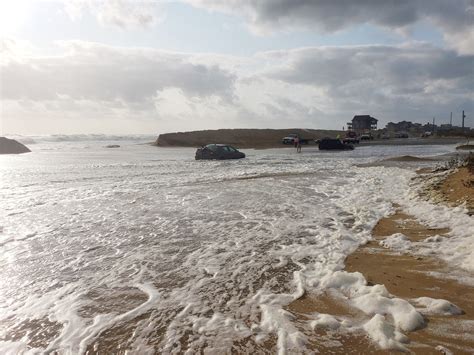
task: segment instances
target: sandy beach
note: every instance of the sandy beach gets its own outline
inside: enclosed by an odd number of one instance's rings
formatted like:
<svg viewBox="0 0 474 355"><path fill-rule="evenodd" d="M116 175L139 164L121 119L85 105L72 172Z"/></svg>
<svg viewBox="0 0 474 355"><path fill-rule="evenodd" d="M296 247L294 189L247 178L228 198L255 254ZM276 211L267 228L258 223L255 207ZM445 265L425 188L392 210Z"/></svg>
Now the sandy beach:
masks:
<svg viewBox="0 0 474 355"><path fill-rule="evenodd" d="M351 299L354 295L332 290L316 295L307 294L290 304L287 309L303 320L311 313L330 314L334 317L316 327L317 340L314 344L314 348L329 353L355 353L388 354L395 350L406 351L418 354L472 354L474 350L474 285L472 281L472 274L465 270L454 268L436 256L417 252L425 244L436 243L442 238L449 238L450 228L434 228L425 224L406 212L399 205L394 204L394 213L380 219L372 231L372 239L348 256L345 261L345 271L352 273L362 273L368 286L383 285L391 296L407 300L423 315L424 323L400 337L401 347L389 342L385 343L386 351L375 345L357 331L340 336L338 340L342 345L344 350L335 350L328 339L334 340L333 334L341 320L352 322L356 324L368 321L373 316L351 305ZM415 182L420 185L420 195L429 200L452 207L465 206L464 213L471 214L474 201L474 176L471 166L451 169L440 173L431 168L420 168ZM439 158L423 159L409 156L389 158L378 163L382 166L394 162L409 164L431 160L446 161L443 157ZM407 247L407 243L416 243L418 249Z"/></svg>

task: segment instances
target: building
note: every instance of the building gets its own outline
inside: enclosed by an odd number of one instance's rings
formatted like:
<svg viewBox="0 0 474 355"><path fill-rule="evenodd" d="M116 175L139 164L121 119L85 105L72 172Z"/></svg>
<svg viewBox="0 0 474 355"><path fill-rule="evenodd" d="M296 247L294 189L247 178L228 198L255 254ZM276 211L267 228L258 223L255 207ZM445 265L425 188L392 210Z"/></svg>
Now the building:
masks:
<svg viewBox="0 0 474 355"><path fill-rule="evenodd" d="M376 130L377 128L377 124L378 120L376 118L372 117L369 115L357 115L353 117L352 122L348 122L347 125L348 130L352 130L358 132L363 132L367 131Z"/></svg>
<svg viewBox="0 0 474 355"><path fill-rule="evenodd" d="M427 130L431 131L433 129L423 129L423 126L419 123L413 123L410 121L402 121L400 122L389 122L386 126L386 130L390 132L410 132L414 133L418 132L421 133Z"/></svg>

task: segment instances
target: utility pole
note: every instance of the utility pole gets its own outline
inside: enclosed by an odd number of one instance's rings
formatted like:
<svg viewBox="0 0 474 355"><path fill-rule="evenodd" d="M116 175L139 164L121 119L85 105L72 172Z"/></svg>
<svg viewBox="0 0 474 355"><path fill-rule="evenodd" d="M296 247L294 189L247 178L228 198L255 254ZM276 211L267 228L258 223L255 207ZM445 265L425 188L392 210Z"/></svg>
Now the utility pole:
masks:
<svg viewBox="0 0 474 355"><path fill-rule="evenodd" d="M435 130L435 117L433 117L433 124L432 122L433 129L433 133Z"/></svg>
<svg viewBox="0 0 474 355"><path fill-rule="evenodd" d="M450 125L452 128L452 111L450 114Z"/></svg>
<svg viewBox="0 0 474 355"><path fill-rule="evenodd" d="M462 112L462 129L464 132L465 121L466 115L465 117L464 109Z"/></svg>

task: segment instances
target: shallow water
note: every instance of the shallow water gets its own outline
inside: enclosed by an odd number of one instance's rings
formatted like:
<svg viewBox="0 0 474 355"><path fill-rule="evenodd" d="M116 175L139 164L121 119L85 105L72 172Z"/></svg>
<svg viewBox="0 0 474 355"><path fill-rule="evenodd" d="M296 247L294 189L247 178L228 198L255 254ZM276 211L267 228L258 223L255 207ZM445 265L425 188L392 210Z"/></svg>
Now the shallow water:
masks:
<svg viewBox="0 0 474 355"><path fill-rule="evenodd" d="M115 143L101 141L59 142L43 141L31 146L33 153L19 156L0 156L0 352L55 351L74 354L89 351L145 353L192 353L203 350L207 353L262 352L290 349L303 352L305 344L298 340L295 321L282 308L306 291L318 292L325 288L321 280L342 268L345 256L370 237L370 231L379 218L391 211L394 199L408 199L408 185L413 171L396 168L359 168L354 165L389 156L406 155L430 156L454 151L452 146L361 147L351 152L321 152L307 147L298 155L292 149L246 150L247 159L235 161L194 161L194 148L158 148L121 140L119 149L104 149L105 145Z"/></svg>

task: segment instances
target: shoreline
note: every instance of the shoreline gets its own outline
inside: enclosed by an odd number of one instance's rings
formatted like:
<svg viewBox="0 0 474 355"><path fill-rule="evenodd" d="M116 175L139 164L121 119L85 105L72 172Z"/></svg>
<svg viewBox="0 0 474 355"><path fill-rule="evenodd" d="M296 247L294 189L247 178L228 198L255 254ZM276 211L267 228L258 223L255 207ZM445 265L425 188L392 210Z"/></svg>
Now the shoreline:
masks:
<svg viewBox="0 0 474 355"><path fill-rule="evenodd" d="M412 243L432 243L441 238L449 238L449 228L431 228L397 208L395 213L380 220L373 230L373 240L360 247L352 254L347 257L345 263L345 270L349 272L359 272L363 274L369 284L383 284L391 295L408 301L425 317L425 326L405 334L409 340L406 345L411 350L417 352L435 352L438 346L442 346L447 349L456 353L471 353L474 348L474 339L471 335L473 328L472 323L474 319L474 287L456 280L453 276L461 277L466 273L455 268L433 256L417 254L416 250L400 250L390 245L394 240L392 236L396 234L406 236L406 240ZM429 308L434 302L439 302L439 309L435 311Z"/></svg>
<svg viewBox="0 0 474 355"><path fill-rule="evenodd" d="M383 286L391 297L406 301L416 309L423 317L423 324L411 329L402 331L398 341L392 342L383 339L383 334L376 338L371 334L361 332L361 328L372 322L375 313L370 314L358 309L352 295L330 288L320 295L307 294L288 305L286 309L302 321L310 314L331 318L327 323L315 328L316 335L322 340L315 343L314 349L338 353L338 348L327 348L324 341L329 339L339 341L339 349L345 353L363 353L388 354L395 350L412 352L423 354L470 354L474 352L474 286L470 272L451 266L434 255L420 253L418 247L428 243L436 243L445 238L450 238L451 229L430 227L406 212L398 205L394 203L394 213L380 219L372 231L372 240L360 246L351 254L346 257L344 272L363 275L369 288ZM436 204L445 204L454 208L464 203L468 215L474 203L474 176L466 167L451 170L434 182L430 179L435 172L431 169L418 172L418 179L414 183L423 184L420 196ZM329 325L343 321L357 324L353 332L338 334L339 338L334 338L334 329ZM394 321L389 314L382 315L389 323ZM410 167L410 159L399 159ZM464 281L471 279L471 283Z"/></svg>

